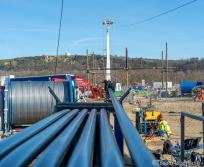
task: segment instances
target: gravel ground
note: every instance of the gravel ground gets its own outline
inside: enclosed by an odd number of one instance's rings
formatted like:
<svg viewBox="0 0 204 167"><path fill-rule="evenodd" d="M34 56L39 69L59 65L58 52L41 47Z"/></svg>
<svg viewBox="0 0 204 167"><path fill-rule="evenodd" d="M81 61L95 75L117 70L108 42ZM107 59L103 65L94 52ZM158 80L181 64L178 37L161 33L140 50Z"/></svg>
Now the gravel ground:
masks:
<svg viewBox="0 0 204 167"><path fill-rule="evenodd" d="M180 141L180 113L181 111L186 112L192 112L193 114L200 115L202 114L201 108L203 103L199 102L195 102L193 101L188 98L186 99L172 99L168 100L162 99L154 101L152 101L152 103L157 111L161 111L163 115L164 120L166 120L171 128L172 134L170 139L173 144L175 144ZM185 123L185 137L202 137L202 123L188 118L186 118ZM155 137L150 140L147 141L147 145L150 150L153 150L162 149L163 145L164 139L160 137ZM135 123L135 116L134 112L137 110L138 106L135 104L130 104L127 102L123 104L125 110L131 120L134 125ZM139 99L143 101L143 105L147 104L150 101L147 99ZM126 157L130 156L126 147L125 150ZM171 157L167 156L163 156L168 159Z"/></svg>

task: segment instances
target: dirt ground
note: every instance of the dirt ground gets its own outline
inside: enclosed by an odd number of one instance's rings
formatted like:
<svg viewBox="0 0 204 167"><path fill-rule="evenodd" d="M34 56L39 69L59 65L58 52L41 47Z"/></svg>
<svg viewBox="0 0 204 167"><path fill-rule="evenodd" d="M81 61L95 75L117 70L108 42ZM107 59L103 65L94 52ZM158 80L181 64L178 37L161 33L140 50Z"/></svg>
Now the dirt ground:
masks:
<svg viewBox="0 0 204 167"><path fill-rule="evenodd" d="M202 103L201 102L187 101L156 101L152 103L155 107L157 111L161 111L161 112L163 116L164 120L168 121L169 124L171 128L172 134L172 139L179 139L180 137L180 112L190 112L194 114L201 115L202 113L201 108ZM186 118L185 125L185 131L186 137L198 136L202 136L202 124L201 122ZM135 124L135 113L134 113L137 107L136 105L132 105L128 103L124 103L126 104L123 104L124 108L127 113L133 124Z"/></svg>
<svg viewBox="0 0 204 167"><path fill-rule="evenodd" d="M200 102L196 102L192 100L186 99L188 100L179 100L173 99L175 100L170 100L166 99L168 100L156 100L152 101L153 106L155 106L155 110L160 111L161 111L162 115L163 115L163 119L167 121L171 129L172 133L170 139L172 143L172 144L176 144L178 141L180 144L180 112L190 112L197 115L201 115L202 113L202 103ZM185 121L185 136L186 138L195 137L202 137L202 123L188 118L186 118ZM164 139L160 137L154 137L148 140L147 141L147 145L150 150L155 150L164 148L163 147L163 145ZM138 106L137 104L131 104L127 102L126 101L123 105L125 110L127 113L133 124L135 125L135 111L137 110ZM131 163L129 160L129 154L127 149L125 145L125 153L127 157L127 163ZM145 106L148 102L150 101L147 99L142 99Z"/></svg>

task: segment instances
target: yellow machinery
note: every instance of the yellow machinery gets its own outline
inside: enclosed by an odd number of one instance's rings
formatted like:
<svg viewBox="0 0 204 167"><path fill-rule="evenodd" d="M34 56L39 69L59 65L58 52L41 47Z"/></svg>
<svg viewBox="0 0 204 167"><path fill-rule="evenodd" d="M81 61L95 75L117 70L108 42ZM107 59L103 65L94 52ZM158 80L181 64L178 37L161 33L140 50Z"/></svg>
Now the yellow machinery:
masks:
<svg viewBox="0 0 204 167"><path fill-rule="evenodd" d="M160 119L161 113L162 112L153 110L147 109L149 110L141 110L139 116L140 114L140 122L141 120L140 125L140 132L147 135L150 134L151 134L158 130L159 121Z"/></svg>
<svg viewBox="0 0 204 167"><path fill-rule="evenodd" d="M150 102L146 107L142 107L140 103L138 102L140 108L140 112L137 114L136 115L137 119L136 120L136 126L139 132L146 135L151 134L157 131L158 129L159 122L161 117L161 112L156 110L152 103L151 96L150 98Z"/></svg>
<svg viewBox="0 0 204 167"><path fill-rule="evenodd" d="M161 114L161 112L159 111L145 111L145 117L146 121L157 121Z"/></svg>

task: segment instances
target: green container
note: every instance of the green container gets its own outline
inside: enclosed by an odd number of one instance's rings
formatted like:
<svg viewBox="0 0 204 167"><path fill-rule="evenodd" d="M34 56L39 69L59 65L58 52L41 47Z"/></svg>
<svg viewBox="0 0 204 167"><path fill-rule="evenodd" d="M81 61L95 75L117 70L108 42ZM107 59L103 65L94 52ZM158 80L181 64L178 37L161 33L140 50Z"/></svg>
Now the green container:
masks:
<svg viewBox="0 0 204 167"><path fill-rule="evenodd" d="M123 95L122 91L115 91L115 93L114 93L116 97L121 97Z"/></svg>

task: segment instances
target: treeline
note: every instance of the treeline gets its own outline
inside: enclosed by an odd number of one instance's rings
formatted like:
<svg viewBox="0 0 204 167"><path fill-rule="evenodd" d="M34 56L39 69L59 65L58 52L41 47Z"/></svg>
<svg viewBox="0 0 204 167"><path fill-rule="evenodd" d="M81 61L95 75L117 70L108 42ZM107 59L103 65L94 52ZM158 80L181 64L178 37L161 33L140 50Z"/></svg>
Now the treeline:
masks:
<svg viewBox="0 0 204 167"><path fill-rule="evenodd" d="M42 55L44 56L25 57L3 60L0 61L0 74L5 75L12 74L16 76L28 76L53 74L56 66L56 57L51 55ZM65 56L62 55L57 58L57 73L70 73L84 77L87 81L88 77L87 72L87 66L90 68L100 68L104 67L106 61L104 57L100 55L92 55L88 57L88 66L87 63L87 57L83 55L79 55ZM176 83L184 80L193 81L204 81L204 59L192 58L193 59L177 60L169 60L168 64L170 68L168 74L168 80ZM162 70L156 68L163 66L162 65L162 61L158 59L131 58L128 59L128 68L145 68L127 72L129 73L129 83L139 82L143 79L150 83L157 81L161 81L162 77ZM125 57L111 56L111 67L124 69L126 64ZM93 82L100 82L104 77L104 71L93 71L89 70L89 80ZM126 83L126 70L112 71L112 78L118 82ZM165 67L165 60L164 65Z"/></svg>

